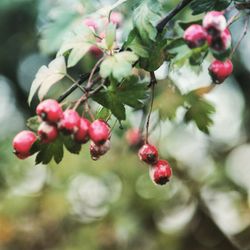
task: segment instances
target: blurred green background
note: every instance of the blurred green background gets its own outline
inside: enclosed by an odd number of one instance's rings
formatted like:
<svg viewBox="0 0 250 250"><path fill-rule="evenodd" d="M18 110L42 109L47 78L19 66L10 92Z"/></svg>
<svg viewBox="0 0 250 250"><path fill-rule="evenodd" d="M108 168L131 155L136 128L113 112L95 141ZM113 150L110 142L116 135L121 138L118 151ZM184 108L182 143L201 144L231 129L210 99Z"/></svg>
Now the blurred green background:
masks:
<svg viewBox="0 0 250 250"><path fill-rule="evenodd" d="M27 103L27 97L30 86L39 67L52 59L65 34L75 25L80 23L90 13L113 2L105 0L0 0L0 7L0 150L0 250L59 250L111 249L150 250L158 249L181 250L212 250L250 249L250 111L250 33L246 36L234 58L234 76L204 97L217 107L210 136L203 134L192 124L186 125L181 122L182 110L178 110L176 119L158 122L156 110L152 115L153 119L150 140L158 146L162 157L170 160L175 175L169 184L163 187L157 187L149 180L147 167L139 162L136 152L131 149L124 139L124 132L118 129L112 139L112 150L99 161L95 162L90 159L87 144L79 155L67 154L59 165L53 164L35 166L33 157L24 161L17 160L12 153L11 142L14 135L25 127L25 120L34 113L35 102L30 109ZM169 76L184 93L192 89L206 85L210 80L206 69L210 63L206 61L198 75L185 66L180 69L172 71ZM124 15L123 31L129 30L131 9L137 1L130 1L119 9ZM77 70L71 73L76 76L88 70L95 59L92 55L87 55ZM137 127L140 113L129 111L128 120L124 127ZM168 67L164 64L156 73L157 77L164 85ZM242 29L241 20L232 26L233 37L236 41ZM162 1L167 12L179 1ZM188 10L178 17L184 19L192 18ZM56 91L66 88L70 83L64 82ZM161 101L163 106L166 99L159 94L157 98ZM160 87L160 92L164 93L164 87Z"/></svg>

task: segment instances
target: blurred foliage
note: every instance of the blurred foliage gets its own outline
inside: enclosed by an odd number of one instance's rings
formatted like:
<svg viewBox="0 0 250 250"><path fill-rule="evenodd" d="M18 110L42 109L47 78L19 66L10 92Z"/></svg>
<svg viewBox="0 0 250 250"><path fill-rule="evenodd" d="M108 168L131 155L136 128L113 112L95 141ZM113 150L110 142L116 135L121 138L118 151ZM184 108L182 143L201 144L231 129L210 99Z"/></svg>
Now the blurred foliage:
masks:
<svg viewBox="0 0 250 250"><path fill-rule="evenodd" d="M153 112L150 138L160 149L162 157L169 158L174 171L174 177L166 187L158 187L152 184L148 176L148 169L138 161L136 151L131 151L124 138L125 130L116 129L112 141L112 151L98 162L93 162L88 155L88 145L84 146L80 155L65 154L64 161L58 165L54 164L34 166L34 158L21 162L11 154L11 141L15 131L23 127L23 121L20 115L24 116L31 111L27 106L28 91L36 71L58 49L66 32L76 22L81 22L87 14L110 4L108 1L47 0L34 1L30 0L14 1L1 0L0 5L0 73L8 80L1 80L1 108L0 123L1 127L0 164L0 250L36 250L129 249L214 250L249 249L250 204L249 200L250 180L250 148L249 144L250 104L249 74L239 52L235 58L235 79L228 80L223 86L206 96L206 100L214 103L217 110L214 116L215 125L211 129L211 137L201 134L193 124L185 125L181 118L192 106L177 108L185 103L179 94L182 90L187 96L193 89L186 86L197 81L207 81L207 78L199 78L198 74L185 68L169 76L165 75L159 82L156 91L155 107L161 110ZM130 30L130 10L135 8L139 1L129 1L118 9L124 14L124 27L128 34ZM74 75L88 71L94 62L93 56L87 55L78 68L80 72L72 71ZM137 127L142 114L130 111L124 127ZM191 10L187 10L177 18L186 21L192 19ZM169 11L178 1L162 1L165 11ZM59 93L70 84L66 81L53 91ZM200 104L200 109L211 111L210 105L206 102ZM170 79L182 82L173 88ZM29 62L20 74L25 59ZM161 121L162 116L171 120ZM11 120L11 116L15 116L17 120ZM192 110L191 114L201 111Z"/></svg>

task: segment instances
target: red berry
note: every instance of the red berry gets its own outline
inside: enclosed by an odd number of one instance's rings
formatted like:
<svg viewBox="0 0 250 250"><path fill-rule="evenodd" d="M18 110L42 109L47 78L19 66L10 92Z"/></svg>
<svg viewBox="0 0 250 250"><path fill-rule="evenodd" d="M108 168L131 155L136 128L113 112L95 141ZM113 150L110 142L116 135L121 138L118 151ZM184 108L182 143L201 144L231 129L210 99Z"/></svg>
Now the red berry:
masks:
<svg viewBox="0 0 250 250"><path fill-rule="evenodd" d="M38 134L40 138L41 142L46 143L46 144L54 141L58 136L58 131L56 126L49 124L46 122L42 122L39 127L38 130Z"/></svg>
<svg viewBox="0 0 250 250"><path fill-rule="evenodd" d="M231 47L231 40L232 40L230 31L228 30L230 29L225 29L225 30L221 32L218 36L208 36L208 43L210 47L214 50L218 51L223 52L227 50Z"/></svg>
<svg viewBox="0 0 250 250"><path fill-rule="evenodd" d="M163 185L167 183L172 175L172 170L169 164L166 160L159 160L157 163L150 168L150 176L154 183L158 184L159 185Z"/></svg>
<svg viewBox="0 0 250 250"><path fill-rule="evenodd" d="M103 144L109 139L110 135L110 129L108 125L105 121L99 119L97 120L96 120L90 125L89 130L89 134L90 138L95 144L99 145Z"/></svg>
<svg viewBox="0 0 250 250"><path fill-rule="evenodd" d="M23 130L25 131L22 131L15 136L12 143L13 148L13 152L15 153L18 158L23 159L28 158L26 157L30 156L30 150L32 146L37 139L36 135L32 132L27 130Z"/></svg>
<svg viewBox="0 0 250 250"><path fill-rule="evenodd" d="M90 146L90 150L91 158L94 160L98 160L100 157L101 156L105 154L110 148L110 140L108 140L102 145L97 145L92 141L91 140Z"/></svg>
<svg viewBox="0 0 250 250"><path fill-rule="evenodd" d="M148 164L155 164L158 160L158 151L156 147L150 144L144 144L140 149L138 153L138 155L140 159Z"/></svg>
<svg viewBox="0 0 250 250"><path fill-rule="evenodd" d="M84 118L80 118L80 124L78 130L74 135L74 139L78 142L82 143L86 143L89 139L89 135L88 131L91 124L89 120Z"/></svg>
<svg viewBox="0 0 250 250"><path fill-rule="evenodd" d="M189 47L192 48L200 47L200 46L204 45L207 40L207 34L203 27L202 26L197 24L194 24L190 26L185 30L184 35L183 37Z"/></svg>
<svg viewBox="0 0 250 250"><path fill-rule="evenodd" d="M222 12L218 11L210 11L212 12L208 12L203 19L203 26L204 28L210 35L215 36L219 34L221 32L225 30L227 26L227 22L225 17Z"/></svg>
<svg viewBox="0 0 250 250"><path fill-rule="evenodd" d="M219 84L223 82L226 78L232 74L233 70L233 65L230 59L228 59L225 61L214 60L209 67L209 69L208 69L214 83Z"/></svg>
<svg viewBox="0 0 250 250"><path fill-rule="evenodd" d="M48 122L55 123L59 121L62 118L63 112L58 102L54 100L50 99L49 99L42 102L37 106L36 111L37 115L39 115L43 120Z"/></svg>
<svg viewBox="0 0 250 250"><path fill-rule="evenodd" d="M143 138L142 134L139 129L135 128L132 128L128 130L125 135L126 140L129 145L129 146L134 147L139 147L137 146L141 147L143 144Z"/></svg>
<svg viewBox="0 0 250 250"><path fill-rule="evenodd" d="M68 134L76 133L77 132L80 125L80 117L76 111L71 109L67 109L69 110L64 111L63 116L58 125L59 128L63 133Z"/></svg>

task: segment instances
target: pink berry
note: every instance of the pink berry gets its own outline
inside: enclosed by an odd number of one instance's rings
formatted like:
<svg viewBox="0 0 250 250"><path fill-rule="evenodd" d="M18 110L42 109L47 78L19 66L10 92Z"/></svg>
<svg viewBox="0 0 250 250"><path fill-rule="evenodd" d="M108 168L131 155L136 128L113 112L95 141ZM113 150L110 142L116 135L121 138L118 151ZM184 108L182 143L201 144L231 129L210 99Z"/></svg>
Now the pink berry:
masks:
<svg viewBox="0 0 250 250"><path fill-rule="evenodd" d="M49 124L46 122L42 122L39 127L38 130L38 134L41 141L41 142L46 144L54 141L58 136L58 131L56 126Z"/></svg>
<svg viewBox="0 0 250 250"><path fill-rule="evenodd" d="M210 11L212 12L208 12L203 19L203 26L206 31L211 35L213 36L217 35L221 32L225 30L227 26L227 22L225 17L222 12L218 11Z"/></svg>
<svg viewBox="0 0 250 250"><path fill-rule="evenodd" d="M80 125L80 118L78 114L75 110L69 109L65 111L64 110L63 116L58 125L59 128L63 133L68 134L73 134L77 132Z"/></svg>
<svg viewBox="0 0 250 250"><path fill-rule="evenodd" d="M90 150L91 158L94 160L98 160L100 157L101 156L107 153L107 152L110 148L110 140L108 140L102 145L97 145L92 141L91 140L90 146Z"/></svg>
<svg viewBox="0 0 250 250"><path fill-rule="evenodd" d="M169 164L166 160L159 160L157 163L150 168L150 176L153 182L159 185L163 185L167 183L172 175L172 170Z"/></svg>
<svg viewBox="0 0 250 250"><path fill-rule="evenodd" d="M37 139L36 135L32 132L27 130L23 130L25 131L22 131L15 136L12 143L13 148L13 152L15 153L18 158L23 159L28 158L26 157L30 156L30 150L32 146Z"/></svg>
<svg viewBox="0 0 250 250"><path fill-rule="evenodd" d="M78 142L82 143L86 143L89 139L89 133L88 133L90 125L91 125L91 123L88 119L82 118L80 118L80 124L78 130L74 135L74 139Z"/></svg>
<svg viewBox="0 0 250 250"><path fill-rule="evenodd" d="M89 130L89 134L90 138L95 144L99 145L103 144L109 139L110 135L110 129L108 125L105 121L99 119L97 120L96 120L90 125Z"/></svg>
<svg viewBox="0 0 250 250"><path fill-rule="evenodd" d="M125 138L129 146L134 147L140 146L140 148L143 144L143 138L142 134L139 129L135 128L132 128L128 130L125 135Z"/></svg>
<svg viewBox="0 0 250 250"><path fill-rule="evenodd" d="M84 24L89 27L94 29L95 31L98 27L98 25L96 21L92 18L87 18L84 20Z"/></svg>
<svg viewBox="0 0 250 250"><path fill-rule="evenodd" d="M223 82L226 78L232 74L233 70L233 65L230 59L228 59L225 61L214 60L209 67L209 69L208 69L214 83L219 84Z"/></svg>
<svg viewBox="0 0 250 250"><path fill-rule="evenodd" d="M218 36L208 36L208 43L210 47L214 50L218 51L223 52L227 50L231 47L231 40L232 40L230 31L228 30L230 29L225 29L225 30L221 32Z"/></svg>
<svg viewBox="0 0 250 250"><path fill-rule="evenodd" d="M63 112L59 104L56 100L50 99L46 99L48 100L43 101L37 106L36 111L37 115L39 115L43 120L48 122L55 123L59 121L62 117Z"/></svg>
<svg viewBox="0 0 250 250"><path fill-rule="evenodd" d="M110 16L110 22L111 22L116 25L118 26L122 23L123 17L123 15L119 12L112 12Z"/></svg>
<svg viewBox="0 0 250 250"><path fill-rule="evenodd" d="M158 151L156 147L150 144L144 144L140 149L138 153L138 155L140 160L143 161L148 164L155 164L158 160Z"/></svg>
<svg viewBox="0 0 250 250"><path fill-rule="evenodd" d="M202 26L197 24L194 24L190 26L185 30L184 35L183 37L185 41L190 48L194 48L199 47L203 45L204 45L207 40L207 34L203 27Z"/></svg>

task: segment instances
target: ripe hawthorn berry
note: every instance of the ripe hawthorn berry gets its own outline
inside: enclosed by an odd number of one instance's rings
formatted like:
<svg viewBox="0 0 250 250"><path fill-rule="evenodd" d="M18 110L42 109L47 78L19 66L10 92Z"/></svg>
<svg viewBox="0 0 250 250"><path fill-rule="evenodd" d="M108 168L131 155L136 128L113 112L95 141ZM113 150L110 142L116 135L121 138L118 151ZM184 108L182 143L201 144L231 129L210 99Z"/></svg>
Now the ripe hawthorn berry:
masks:
<svg viewBox="0 0 250 250"><path fill-rule="evenodd" d="M204 28L208 33L209 34L213 36L217 36L218 35L225 30L227 26L227 22L225 17L222 12L218 11L211 11L206 14L203 19L203 26Z"/></svg>
<svg viewBox="0 0 250 250"><path fill-rule="evenodd" d="M137 128L132 128L128 130L127 131L125 135L125 138L127 142L130 147L141 147L143 144L143 137L141 131Z"/></svg>
<svg viewBox="0 0 250 250"><path fill-rule="evenodd" d="M32 146L37 139L36 135L32 132L27 130L26 130L19 132L14 138L12 143L13 149L13 151L19 159L24 159L31 155L30 152L30 150Z"/></svg>
<svg viewBox="0 0 250 250"><path fill-rule="evenodd" d="M89 134L90 138L95 144L100 145L104 144L109 138L110 136L110 128L106 122L100 119L96 120L90 125L89 130Z"/></svg>
<svg viewBox="0 0 250 250"><path fill-rule="evenodd" d="M214 60L209 67L209 74L210 74L212 79L214 83L219 84L223 82L226 78L232 74L233 70L233 65L230 59L225 60L227 61Z"/></svg>
<svg viewBox="0 0 250 250"><path fill-rule="evenodd" d="M80 125L80 117L78 113L74 110L70 109L63 111L63 116L59 123L58 124L58 128L65 134L73 134L77 132Z"/></svg>
<svg viewBox="0 0 250 250"><path fill-rule="evenodd" d="M100 145L95 144L93 141L91 141L90 146L90 154L92 159L94 160L98 160L100 157L101 156L105 154L110 148L110 140L107 140L104 144Z"/></svg>
<svg viewBox="0 0 250 250"><path fill-rule="evenodd" d="M37 106L36 111L37 115L41 117L42 119L43 120L51 123L55 123L59 121L62 118L63 112L59 104L56 100L50 99L46 99L48 100L43 101Z"/></svg>
<svg viewBox="0 0 250 250"><path fill-rule="evenodd" d="M150 165L155 164L158 160L158 152L157 148L153 145L149 144L144 144L140 149L138 153L139 159Z"/></svg>
<svg viewBox="0 0 250 250"><path fill-rule="evenodd" d="M150 170L150 176L153 182L159 185L163 185L167 183L172 175L172 170L168 162L169 161L163 160L159 160L155 165L151 166Z"/></svg>
<svg viewBox="0 0 250 250"><path fill-rule="evenodd" d="M75 142L76 141L82 143L86 143L89 139L89 128L91 124L91 123L88 119L84 118L80 118L80 123L78 129L78 130L74 135Z"/></svg>
<svg viewBox="0 0 250 250"><path fill-rule="evenodd" d="M41 142L46 144L54 141L58 136L58 132L57 127L53 125L46 122L42 122L39 127L37 132L39 137L41 141Z"/></svg>
<svg viewBox="0 0 250 250"><path fill-rule="evenodd" d="M202 26L197 24L192 24L194 25L190 25L185 31L183 37L185 41L190 48L194 48L199 47L205 44L207 40L207 33Z"/></svg>
<svg viewBox="0 0 250 250"><path fill-rule="evenodd" d="M231 39L231 34L229 30L230 29L226 29L219 34L220 35L214 36L208 36L208 43L210 47L214 50L221 52L225 52L226 50L230 49L231 45L232 37Z"/></svg>

